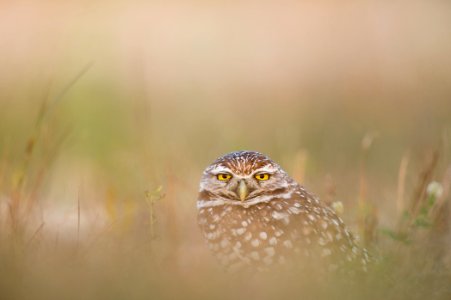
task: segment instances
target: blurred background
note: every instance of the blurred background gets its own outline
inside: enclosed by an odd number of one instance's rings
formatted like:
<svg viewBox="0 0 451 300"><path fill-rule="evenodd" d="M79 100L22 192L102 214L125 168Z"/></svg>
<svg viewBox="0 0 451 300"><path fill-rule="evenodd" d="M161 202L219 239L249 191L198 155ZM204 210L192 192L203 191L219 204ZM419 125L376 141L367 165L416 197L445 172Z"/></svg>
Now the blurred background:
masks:
<svg viewBox="0 0 451 300"><path fill-rule="evenodd" d="M216 279L210 287L199 290L198 286L215 267L197 229L195 205L199 180L203 169L219 156L234 150L256 150L270 156L294 177L327 202L341 201L344 206L343 219L358 232L361 209L371 211L373 227L392 228L415 194L415 187L426 171L426 180L447 183L446 171L451 162L451 3L444 1L202 1L185 1L1 1L0 8L0 259L8 275L3 276L0 292L6 299L23 298L32 295L48 298L73 295L81 285L86 290L85 299L144 297L154 295L170 298L180 296L195 297L231 296ZM183 288L179 294L169 288L174 277ZM199 279L190 277L194 269L198 270Z"/></svg>

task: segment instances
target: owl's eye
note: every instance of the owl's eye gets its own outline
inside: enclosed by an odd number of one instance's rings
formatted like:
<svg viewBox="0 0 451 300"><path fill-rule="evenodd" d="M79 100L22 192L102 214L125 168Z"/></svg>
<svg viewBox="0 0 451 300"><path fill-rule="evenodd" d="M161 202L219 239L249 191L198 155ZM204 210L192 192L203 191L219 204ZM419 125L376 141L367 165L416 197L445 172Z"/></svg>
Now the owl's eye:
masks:
<svg viewBox="0 0 451 300"><path fill-rule="evenodd" d="M270 178L270 174L266 173L259 173L261 174L257 174L254 176L257 180L261 181L265 181L269 179Z"/></svg>
<svg viewBox="0 0 451 300"><path fill-rule="evenodd" d="M224 173L221 173L216 176L218 180L223 181L227 181L231 179L232 177L232 175Z"/></svg>

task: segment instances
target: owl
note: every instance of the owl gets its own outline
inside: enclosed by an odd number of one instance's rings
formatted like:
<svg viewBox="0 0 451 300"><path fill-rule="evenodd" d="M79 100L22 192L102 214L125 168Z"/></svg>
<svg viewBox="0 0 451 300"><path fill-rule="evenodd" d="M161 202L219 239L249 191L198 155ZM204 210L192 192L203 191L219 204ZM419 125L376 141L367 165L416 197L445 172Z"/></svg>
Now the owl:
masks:
<svg viewBox="0 0 451 300"><path fill-rule="evenodd" d="M230 153L219 158L205 169L202 176L197 204L198 212L198 223L209 247L221 264L230 270L251 269L263 270L273 267L302 262L302 265L321 265L321 269L340 270L349 265L357 265L359 269L366 270L369 258L366 250L358 247L353 236L335 211L310 193L287 174L279 165L263 154L252 151L241 151Z"/></svg>

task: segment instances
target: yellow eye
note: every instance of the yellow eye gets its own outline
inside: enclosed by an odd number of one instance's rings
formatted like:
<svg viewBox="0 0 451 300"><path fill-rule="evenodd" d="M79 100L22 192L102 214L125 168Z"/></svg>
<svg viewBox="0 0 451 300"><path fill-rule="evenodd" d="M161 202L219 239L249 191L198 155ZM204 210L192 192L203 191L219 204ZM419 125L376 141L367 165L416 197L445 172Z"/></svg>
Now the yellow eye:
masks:
<svg viewBox="0 0 451 300"><path fill-rule="evenodd" d="M232 175L224 173L219 174L217 175L217 179L221 181L227 181L231 179L232 177Z"/></svg>
<svg viewBox="0 0 451 300"><path fill-rule="evenodd" d="M254 176L257 180L261 181L265 181L269 179L270 178L270 174L266 173L259 173L261 174L257 174Z"/></svg>

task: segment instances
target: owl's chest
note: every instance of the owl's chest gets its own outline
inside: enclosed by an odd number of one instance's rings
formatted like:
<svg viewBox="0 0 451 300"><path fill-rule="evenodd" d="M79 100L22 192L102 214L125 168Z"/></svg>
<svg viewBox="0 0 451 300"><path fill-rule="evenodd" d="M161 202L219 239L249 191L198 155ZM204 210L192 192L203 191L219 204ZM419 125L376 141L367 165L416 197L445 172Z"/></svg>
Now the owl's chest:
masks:
<svg viewBox="0 0 451 300"><path fill-rule="evenodd" d="M294 252L301 252L300 237L295 220L287 213L276 211L273 205L266 203L262 203L250 207L232 206L207 208L199 212L199 220L204 236L208 242L210 248L224 265L238 265L242 264L253 265L270 265L276 263L284 264L287 256Z"/></svg>
<svg viewBox="0 0 451 300"><path fill-rule="evenodd" d="M274 210L269 204L259 204L248 207L236 206L222 206L206 208L199 211L199 222L201 225L202 229L208 232L217 232L230 237L240 237L240 239L251 239L250 236L259 232L263 236L270 234L270 235L274 235L280 225L274 217ZM262 233L262 230L271 231L275 231Z"/></svg>

